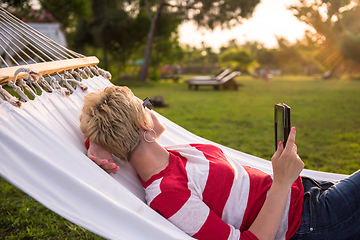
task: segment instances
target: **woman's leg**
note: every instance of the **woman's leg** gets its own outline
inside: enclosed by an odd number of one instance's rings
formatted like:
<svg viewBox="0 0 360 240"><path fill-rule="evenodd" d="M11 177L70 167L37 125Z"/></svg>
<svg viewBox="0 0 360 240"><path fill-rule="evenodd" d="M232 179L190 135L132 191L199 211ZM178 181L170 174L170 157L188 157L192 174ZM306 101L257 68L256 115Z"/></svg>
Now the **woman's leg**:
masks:
<svg viewBox="0 0 360 240"><path fill-rule="evenodd" d="M318 181L305 177L303 178L304 192L303 218L300 228L292 239L305 239L309 240L314 239L330 239L334 240L339 239L359 239L360 235L360 171L338 182Z"/></svg>

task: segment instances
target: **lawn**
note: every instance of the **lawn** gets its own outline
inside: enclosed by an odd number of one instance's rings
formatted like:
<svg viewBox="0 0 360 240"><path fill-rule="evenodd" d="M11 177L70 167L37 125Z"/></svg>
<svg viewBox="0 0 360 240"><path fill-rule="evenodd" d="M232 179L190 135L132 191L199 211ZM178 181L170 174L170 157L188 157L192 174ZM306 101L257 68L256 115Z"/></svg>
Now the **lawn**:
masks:
<svg viewBox="0 0 360 240"><path fill-rule="evenodd" d="M196 91L190 91L185 83L180 83L175 88L173 83L157 83L146 87L130 86L134 93L141 98L157 96L163 96L168 107L155 109L159 113L188 130L198 135L229 147L269 160L274 152L274 138L273 107L275 103L284 102L291 106L292 116L292 125L297 127L297 142L299 154L309 169L348 174L360 168L360 81L316 80L306 77L290 77L274 77L270 85L266 85L261 81L246 77L238 77L238 81L245 85L237 91L213 91L211 87L203 87Z"/></svg>
<svg viewBox="0 0 360 240"><path fill-rule="evenodd" d="M255 80L246 76L241 76L236 79L245 85L237 91L213 91L211 87L202 87L197 91L189 90L183 80L178 83L174 83L170 80L143 84L128 82L119 82L118 85L128 85L139 98L163 96L168 107L154 109L159 113L188 130L200 136L232 148L269 160L274 152L273 105L282 101L291 106L292 116L292 125L297 127L297 137L298 153L305 163L308 169L348 174L360 168L360 81L332 80L315 80L310 77L288 76L274 77L269 85L264 84L261 80ZM7 239L75 239L101 239L95 235L63 219L0 178L0 239Z"/></svg>

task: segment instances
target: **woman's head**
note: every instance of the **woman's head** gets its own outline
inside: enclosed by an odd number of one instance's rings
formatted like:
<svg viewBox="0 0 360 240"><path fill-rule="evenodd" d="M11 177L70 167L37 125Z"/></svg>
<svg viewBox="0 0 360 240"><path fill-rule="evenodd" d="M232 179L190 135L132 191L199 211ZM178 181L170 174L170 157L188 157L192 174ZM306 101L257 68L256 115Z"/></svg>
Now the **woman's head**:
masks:
<svg viewBox="0 0 360 240"><path fill-rule="evenodd" d="M80 128L86 138L100 145L110 152L114 153L118 157L126 161L129 161L129 155L137 146L141 139L140 129L141 125L145 126L152 127L152 121L148 114L146 114L141 102L139 99L134 96L130 89L126 87L113 86L105 88L103 91L98 90L85 96L83 109L80 118Z"/></svg>

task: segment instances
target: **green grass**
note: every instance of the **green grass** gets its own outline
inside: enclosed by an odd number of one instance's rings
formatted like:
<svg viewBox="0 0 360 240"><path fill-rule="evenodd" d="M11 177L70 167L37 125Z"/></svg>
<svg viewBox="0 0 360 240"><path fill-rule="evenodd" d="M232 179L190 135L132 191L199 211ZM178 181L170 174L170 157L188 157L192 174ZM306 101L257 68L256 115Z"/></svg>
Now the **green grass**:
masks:
<svg viewBox="0 0 360 240"><path fill-rule="evenodd" d="M36 201L5 181L4 179L0 178L0 239L62 239L103 239L96 235L68 221L44 207Z"/></svg>
<svg viewBox="0 0 360 240"><path fill-rule="evenodd" d="M163 96L168 107L155 109L159 113L188 130L200 136L232 148L269 160L274 152L273 107L275 103L284 102L291 106L292 116L292 123L297 129L297 137L298 153L309 169L346 174L350 174L360 168L360 81L332 80L315 80L311 77L291 76L274 77L270 85L266 85L260 80L255 80L246 76L241 76L236 79L245 85L237 91L213 91L211 87L200 87L199 91L189 90L183 80L176 84L169 80L143 84L128 82L119 82L118 85L128 85L139 98L158 96ZM0 179L0 239L95 239L99 237L65 220L47 209L2 179Z"/></svg>

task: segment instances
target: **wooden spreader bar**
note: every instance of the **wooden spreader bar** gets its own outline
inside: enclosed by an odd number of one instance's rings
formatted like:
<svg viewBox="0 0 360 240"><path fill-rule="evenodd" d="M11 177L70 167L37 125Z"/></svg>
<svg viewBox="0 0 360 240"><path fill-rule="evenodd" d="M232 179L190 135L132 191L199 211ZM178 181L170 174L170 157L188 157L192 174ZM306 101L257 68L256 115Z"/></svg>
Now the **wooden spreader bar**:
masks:
<svg viewBox="0 0 360 240"><path fill-rule="evenodd" d="M77 58L57 61L47 62L32 64L17 66L10 67L0 68L0 85L5 85L9 81L13 81L16 70L20 68L28 68L33 71L41 74L42 75L49 74L53 74L57 72L61 72L67 70L79 68L87 66L93 66L99 64L99 59L93 56L91 57ZM22 72L18 74L17 79L20 79L28 74Z"/></svg>

